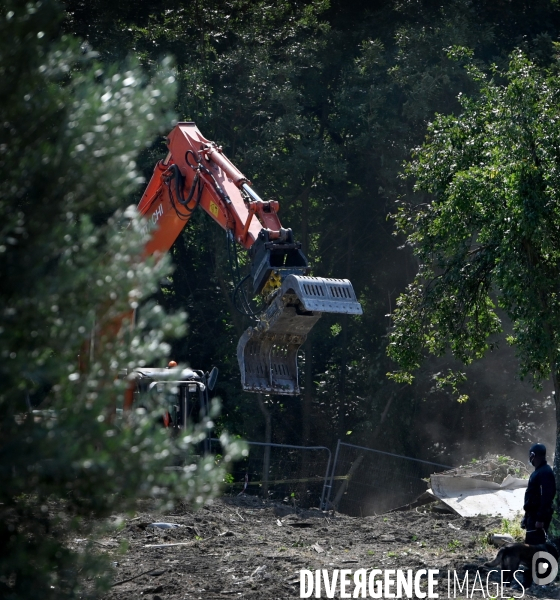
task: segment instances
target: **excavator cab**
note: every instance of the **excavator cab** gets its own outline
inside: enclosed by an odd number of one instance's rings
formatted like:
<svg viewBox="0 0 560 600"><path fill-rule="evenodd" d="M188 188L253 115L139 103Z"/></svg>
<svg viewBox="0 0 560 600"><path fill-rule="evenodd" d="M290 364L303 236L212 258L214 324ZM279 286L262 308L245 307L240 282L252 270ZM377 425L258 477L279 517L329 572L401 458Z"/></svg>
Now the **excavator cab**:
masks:
<svg viewBox="0 0 560 600"><path fill-rule="evenodd" d="M164 426L177 433L185 429L195 422L199 422L209 414L209 392L215 387L218 371L215 366L209 374L199 370L177 367L173 361L173 366L166 368L136 368L133 372L131 377L134 397L133 404L141 407L143 403L143 397L147 396L163 409L162 421ZM203 452L209 451L209 435L203 446Z"/></svg>

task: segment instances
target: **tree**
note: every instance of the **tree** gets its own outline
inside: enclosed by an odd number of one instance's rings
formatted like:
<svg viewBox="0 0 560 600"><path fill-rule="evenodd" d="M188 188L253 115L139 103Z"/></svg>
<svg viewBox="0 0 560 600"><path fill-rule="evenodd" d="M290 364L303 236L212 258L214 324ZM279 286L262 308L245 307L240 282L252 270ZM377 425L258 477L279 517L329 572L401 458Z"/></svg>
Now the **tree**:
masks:
<svg viewBox="0 0 560 600"><path fill-rule="evenodd" d="M551 61L560 24L558 5L550 0L484 2L480 0L453 0L449 2L353 2L352 11L340 0L279 1L209 0L205 3L173 0L162 5L152 1L62 0L68 11L65 28L85 39L109 62L135 51L144 66L156 65L160 55L173 54L177 64L179 91L176 107L181 119L194 119L206 136L222 144L226 153L253 182L259 194L280 200L282 220L306 246L316 275L350 277L365 309L361 318L324 316L315 327L302 359L301 381L307 393L304 399L273 398L274 441L330 444L334 436L352 429L352 440L364 445L379 444L397 451L447 459L470 452L456 440L475 436L481 410L493 425L506 419L511 426L496 433L493 450L515 449L522 422L538 422L522 413L527 391L504 375L514 351L508 347L471 369L487 376L486 391L505 399L484 405L475 392L485 385L480 376L465 385L472 401L457 412L446 390L435 390L427 367L416 374L415 385L404 388L384 376L391 366L385 354L389 313L417 267L411 252L399 252L400 240L392 236L386 217L398 192L398 173L411 148L421 143L434 110L448 115L461 109L456 95L476 93L478 86L446 52L454 44L471 47L482 66L494 62L507 69L508 53L519 44L540 65ZM173 343L176 357L202 356L202 363L220 366L220 394L224 401L223 421L238 433L261 440L261 421L253 395L239 391L235 347L238 339L231 323L243 317L231 314L231 292L223 232L199 214L172 253L178 265L166 298L190 314L188 336ZM138 164L149 177L156 159L165 156L164 142L142 154ZM223 317L208 320L207 305ZM427 417L437 432L424 426ZM546 412L544 392L538 399ZM410 425L403 429L403 414ZM502 373L500 382L491 371Z"/></svg>
<svg viewBox="0 0 560 600"><path fill-rule="evenodd" d="M0 272L3 276L0 294L0 473L0 595L4 598L54 598L95 597L107 584L110 571L90 542L83 554L68 549L67 536L92 532L96 518L133 508L137 497L151 497L167 507L178 499L200 504L217 492L224 475L211 456L191 464L182 471L165 471L164 465L187 458L210 425L209 420L174 441L153 421L159 407L147 397L144 408L117 419L112 409L122 396L127 380L116 377L120 371L147 364L163 364L172 332L184 333L184 314L166 315L150 298L169 269L169 261L145 261L140 257L146 235L134 209L123 210L141 180L135 166L135 156L157 133L170 128L173 119L167 108L174 96L174 75L168 63L162 63L151 83L131 60L128 65L105 67L95 61L95 54L70 36L60 36L61 13L53 1L22 3L10 0L0 9L0 104L3 113L0 128ZM109 325L135 307L140 311L136 329L125 326L118 333ZM224 437L226 460L237 452ZM79 354L88 356L87 370L79 369ZM31 411L46 396L41 412Z"/></svg>
<svg viewBox="0 0 560 600"><path fill-rule="evenodd" d="M544 71L518 51L512 54L507 72L494 71L491 79L471 64L470 73L481 85L480 96L473 98L461 98L462 113L458 116L437 116L429 127L427 141L414 151L414 159L407 164L406 173L415 178L415 189L421 196L412 201L401 203L396 218L398 230L404 233L420 264L418 275L399 300L393 315L394 328L390 338L389 355L399 363L401 370L392 376L407 382L428 352L441 357L447 351L467 365L497 345L498 336L504 329L497 310L502 309L511 320L512 330L506 340L515 347L522 377L529 377L537 388L549 376L555 388L557 429L560 434L560 247L560 112L558 108L560 89L555 73ZM441 384L450 383L456 388L463 378L460 374L449 373L439 378ZM558 434L554 470L560 485L560 438Z"/></svg>

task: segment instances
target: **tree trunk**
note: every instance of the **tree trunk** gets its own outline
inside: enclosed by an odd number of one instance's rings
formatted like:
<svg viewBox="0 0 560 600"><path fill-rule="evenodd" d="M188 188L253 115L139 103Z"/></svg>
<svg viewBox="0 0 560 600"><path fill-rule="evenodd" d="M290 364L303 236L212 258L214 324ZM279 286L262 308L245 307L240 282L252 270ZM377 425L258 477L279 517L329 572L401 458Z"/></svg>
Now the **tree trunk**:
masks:
<svg viewBox="0 0 560 600"><path fill-rule="evenodd" d="M262 482L262 492L261 492L263 499L268 499L268 485L270 465L270 456L271 446L268 445L264 447L263 463L261 480ZM271 414L267 407L265 406L263 394L259 393L257 395L259 406L265 420L265 444L271 444Z"/></svg>
<svg viewBox="0 0 560 600"><path fill-rule="evenodd" d="M340 388L338 414L338 439L344 439L346 432L345 424L346 402L346 377L347 363L348 323L348 315L344 314L342 318L341 345L342 343L340 367Z"/></svg>
<svg viewBox="0 0 560 600"><path fill-rule="evenodd" d="M307 445L310 443L311 433L311 428L313 389L313 364L311 335L310 333L303 347L305 354L304 390L302 401L302 420L301 445Z"/></svg>
<svg viewBox="0 0 560 600"><path fill-rule="evenodd" d="M313 347L311 332L303 346L305 355L304 388L303 394L301 398L301 445L309 445L311 436L312 403L314 387L313 384L313 359L312 361ZM308 228L309 218L309 199L311 188L309 184L306 184L305 188L300 196L302 207L301 240L303 253L308 257L309 245L309 232ZM300 472L299 478L303 480L308 479L310 470L309 456L307 451L301 451ZM300 500L304 500L307 494L307 483L304 481L298 485L298 493Z"/></svg>
<svg viewBox="0 0 560 600"><path fill-rule="evenodd" d="M301 399L302 403L301 416L302 414L301 444L305 445L309 444L310 436L310 424L312 416L313 382L313 368L312 357L313 349L311 333L310 333L303 347L305 355L304 393ZM311 190L310 184L307 181L305 187L299 197L302 207L301 240L303 253L308 257L309 245L309 232L308 228L309 218L309 198ZM303 473L307 472L306 457L303 455L300 470L302 474L302 478L307 476Z"/></svg>
<svg viewBox="0 0 560 600"><path fill-rule="evenodd" d="M338 420L338 438L343 440L346 433L345 428L346 400L348 349L348 331L349 319L347 313L342 316L342 325L341 340L342 344L340 368L340 390ZM345 273L346 279L351 279L352 251L352 224L348 221L347 246Z"/></svg>

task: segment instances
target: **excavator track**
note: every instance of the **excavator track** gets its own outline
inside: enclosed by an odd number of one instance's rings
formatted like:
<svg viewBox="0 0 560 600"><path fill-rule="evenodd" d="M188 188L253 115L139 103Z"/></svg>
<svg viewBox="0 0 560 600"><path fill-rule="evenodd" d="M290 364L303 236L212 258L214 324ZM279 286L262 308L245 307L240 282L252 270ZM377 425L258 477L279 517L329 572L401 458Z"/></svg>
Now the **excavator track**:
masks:
<svg viewBox="0 0 560 600"><path fill-rule="evenodd" d="M349 279L331 279L294 275L289 275L285 279L266 309L261 315L257 325L246 330L238 343L237 352L241 375L242 388L246 391L287 395L299 395L300 391L298 378L297 353L310 331L324 312L357 315L362 314L362 310Z"/></svg>

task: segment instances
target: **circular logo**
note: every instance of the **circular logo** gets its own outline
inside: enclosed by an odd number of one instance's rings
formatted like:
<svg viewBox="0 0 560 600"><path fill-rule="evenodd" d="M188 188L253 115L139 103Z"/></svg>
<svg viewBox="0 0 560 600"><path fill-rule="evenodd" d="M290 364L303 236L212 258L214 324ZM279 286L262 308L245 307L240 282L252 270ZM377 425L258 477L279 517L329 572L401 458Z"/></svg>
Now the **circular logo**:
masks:
<svg viewBox="0 0 560 600"><path fill-rule="evenodd" d="M539 551L534 554L532 562L532 567L533 581L539 585L545 585L552 582L556 577L558 573L558 562L549 552Z"/></svg>

